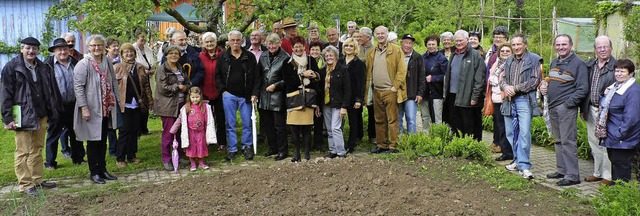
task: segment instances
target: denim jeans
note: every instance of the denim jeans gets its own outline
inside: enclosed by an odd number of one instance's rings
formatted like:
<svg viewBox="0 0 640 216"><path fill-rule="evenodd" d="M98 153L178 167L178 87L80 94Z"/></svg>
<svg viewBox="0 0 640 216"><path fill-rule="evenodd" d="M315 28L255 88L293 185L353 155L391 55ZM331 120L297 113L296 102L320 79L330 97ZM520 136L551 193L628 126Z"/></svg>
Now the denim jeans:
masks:
<svg viewBox="0 0 640 216"><path fill-rule="evenodd" d="M345 155L346 153L343 136L343 132L342 128L343 120L340 116L340 108L333 108L327 105L323 109L324 121L327 129L329 149L330 153L341 155Z"/></svg>
<svg viewBox="0 0 640 216"><path fill-rule="evenodd" d="M237 121L236 113L239 109L242 123L242 149L247 148L251 148L252 144L252 130L251 113L252 109L251 102L242 97L239 97L227 92L222 94L223 102L223 108L225 115L226 124L227 146L227 152L238 152L237 143L237 133L235 128Z"/></svg>
<svg viewBox="0 0 640 216"><path fill-rule="evenodd" d="M520 170L531 169L531 164L529 159L531 147L531 135L530 130L532 115L532 111L529 102L528 95L518 96L513 99L516 106L517 117L519 122L519 131L516 146L513 142L514 136L514 128L512 122L514 118L510 115L504 115L505 129L509 143L511 143L514 157L515 156L518 167Z"/></svg>
<svg viewBox="0 0 640 216"><path fill-rule="evenodd" d="M403 117L405 117L407 121L407 129L408 133L416 133L416 125L417 107L417 103L413 100L406 100L406 101L400 104L399 107L398 112L399 116L398 121L399 119L399 130L400 134L405 132L403 125L404 125L403 121Z"/></svg>

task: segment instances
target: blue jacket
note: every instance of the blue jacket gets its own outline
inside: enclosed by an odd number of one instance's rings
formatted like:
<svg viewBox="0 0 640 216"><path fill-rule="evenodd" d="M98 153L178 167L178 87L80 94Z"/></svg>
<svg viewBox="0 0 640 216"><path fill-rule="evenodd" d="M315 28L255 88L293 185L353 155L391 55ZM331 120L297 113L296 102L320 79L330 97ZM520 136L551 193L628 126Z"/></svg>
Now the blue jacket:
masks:
<svg viewBox="0 0 640 216"><path fill-rule="evenodd" d="M437 99L443 99L443 94L444 78L448 63L447 59L442 52L436 51L438 52L429 53L427 50L422 56L424 64L426 71L426 76L431 75L431 82L427 83L427 88L424 94L424 98Z"/></svg>
<svg viewBox="0 0 640 216"><path fill-rule="evenodd" d="M638 144L640 141L640 87L637 83L633 83L622 95L615 93L610 103L609 107L607 123L607 136L601 144L603 146L607 148L620 149L633 149L638 148Z"/></svg>

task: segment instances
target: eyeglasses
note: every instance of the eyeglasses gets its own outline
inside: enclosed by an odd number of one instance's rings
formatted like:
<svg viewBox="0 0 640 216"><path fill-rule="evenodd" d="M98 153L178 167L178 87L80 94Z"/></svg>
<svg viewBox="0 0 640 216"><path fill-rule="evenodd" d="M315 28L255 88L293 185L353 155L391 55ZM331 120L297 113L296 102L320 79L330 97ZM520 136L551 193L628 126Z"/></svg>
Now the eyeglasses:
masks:
<svg viewBox="0 0 640 216"><path fill-rule="evenodd" d="M504 36L503 36L496 35L492 37L495 39L506 39L506 37Z"/></svg>
<svg viewBox="0 0 640 216"><path fill-rule="evenodd" d="M607 50L611 47L608 46L601 46L597 47L594 49L599 50L606 51Z"/></svg>
<svg viewBox="0 0 640 216"><path fill-rule="evenodd" d="M89 47L94 48L98 47L102 47L105 45L103 44L90 44Z"/></svg>

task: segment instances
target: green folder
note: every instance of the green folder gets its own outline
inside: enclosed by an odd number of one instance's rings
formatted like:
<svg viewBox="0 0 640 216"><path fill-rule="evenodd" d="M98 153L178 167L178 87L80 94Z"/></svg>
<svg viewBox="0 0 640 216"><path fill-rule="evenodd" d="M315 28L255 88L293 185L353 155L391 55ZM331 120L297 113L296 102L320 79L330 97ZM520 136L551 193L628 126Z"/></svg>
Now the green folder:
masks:
<svg viewBox="0 0 640 216"><path fill-rule="evenodd" d="M16 128L21 128L21 116L22 118L21 111L21 106L19 105L16 105L12 106L12 113L13 119L15 123Z"/></svg>

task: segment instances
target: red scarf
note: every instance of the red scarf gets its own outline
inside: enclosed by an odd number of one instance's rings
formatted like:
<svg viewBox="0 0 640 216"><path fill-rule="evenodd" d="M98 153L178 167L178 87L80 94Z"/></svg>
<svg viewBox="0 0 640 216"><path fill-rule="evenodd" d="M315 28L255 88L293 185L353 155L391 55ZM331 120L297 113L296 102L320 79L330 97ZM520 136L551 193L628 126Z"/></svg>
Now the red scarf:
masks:
<svg viewBox="0 0 640 216"><path fill-rule="evenodd" d="M102 109L103 117L108 117L109 115L110 110L114 107L115 107L115 98L113 90L111 85L110 84L108 74L106 71L102 71L95 60L94 59L90 59L91 64L98 73L100 76L101 85L102 105Z"/></svg>

